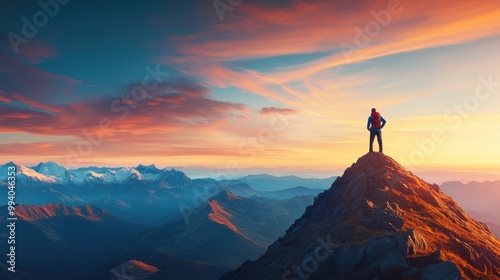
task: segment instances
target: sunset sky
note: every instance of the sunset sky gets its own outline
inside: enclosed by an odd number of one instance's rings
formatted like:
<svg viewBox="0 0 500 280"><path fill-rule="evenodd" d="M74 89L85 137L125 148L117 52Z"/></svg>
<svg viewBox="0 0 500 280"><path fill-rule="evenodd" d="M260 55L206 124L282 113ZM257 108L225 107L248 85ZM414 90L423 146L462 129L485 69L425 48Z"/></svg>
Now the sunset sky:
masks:
<svg viewBox="0 0 500 280"><path fill-rule="evenodd" d="M376 107L388 122L383 132L385 153L412 170L478 171L499 174L500 162L500 6L498 1L433 1L429 0L373 1L286 1L252 0L144 1L61 1L48 17L37 1L3 1L0 17L0 164L12 161L26 166L52 160L69 167L89 166L134 166L140 163L160 166L205 166L211 168L252 168L263 173L276 168L289 170L290 175L297 169L326 170L344 169L368 151L367 119L372 107ZM24 26L28 21L37 31Z"/></svg>

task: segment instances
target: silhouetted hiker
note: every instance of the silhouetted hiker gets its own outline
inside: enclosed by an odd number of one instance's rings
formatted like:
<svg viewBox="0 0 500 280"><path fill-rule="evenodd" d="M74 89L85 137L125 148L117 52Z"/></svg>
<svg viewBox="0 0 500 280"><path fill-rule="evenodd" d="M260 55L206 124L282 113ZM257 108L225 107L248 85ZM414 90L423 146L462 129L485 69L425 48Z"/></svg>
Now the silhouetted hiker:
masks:
<svg viewBox="0 0 500 280"><path fill-rule="evenodd" d="M371 116L368 119L367 128L370 132L370 139L369 152L373 152L373 144L375 136L377 136L377 140L379 145L379 152L383 152L382 133L382 128L386 125L386 121L375 108L372 108L371 112Z"/></svg>

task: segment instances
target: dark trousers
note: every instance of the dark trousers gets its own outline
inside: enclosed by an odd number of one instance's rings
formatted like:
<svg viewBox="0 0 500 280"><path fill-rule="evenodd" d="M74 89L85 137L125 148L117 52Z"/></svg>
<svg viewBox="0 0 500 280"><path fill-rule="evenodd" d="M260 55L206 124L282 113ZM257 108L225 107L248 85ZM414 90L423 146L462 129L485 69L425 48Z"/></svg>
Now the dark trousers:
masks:
<svg viewBox="0 0 500 280"><path fill-rule="evenodd" d="M383 152L383 148L382 137L381 131L370 131L370 140L369 151L372 152L373 150L373 144L375 136L377 136L377 140L379 145L379 152Z"/></svg>

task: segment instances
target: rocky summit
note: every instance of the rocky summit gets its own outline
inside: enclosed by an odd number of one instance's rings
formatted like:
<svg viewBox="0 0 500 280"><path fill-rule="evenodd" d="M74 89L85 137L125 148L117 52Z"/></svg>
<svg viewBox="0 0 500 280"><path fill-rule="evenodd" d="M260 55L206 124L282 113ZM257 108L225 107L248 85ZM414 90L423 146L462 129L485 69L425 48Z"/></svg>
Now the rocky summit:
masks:
<svg viewBox="0 0 500 280"><path fill-rule="evenodd" d="M405 169L391 158L381 153L369 153L360 158L337 179L329 189L319 195L313 205L309 206L301 218L297 219L284 236L275 241L258 260L246 262L237 269L222 276L222 280L239 279L259 280L270 279L290 279L294 280L321 279L500 279L500 241L493 235L488 226L471 218L453 199L443 194L437 185L429 184Z"/></svg>

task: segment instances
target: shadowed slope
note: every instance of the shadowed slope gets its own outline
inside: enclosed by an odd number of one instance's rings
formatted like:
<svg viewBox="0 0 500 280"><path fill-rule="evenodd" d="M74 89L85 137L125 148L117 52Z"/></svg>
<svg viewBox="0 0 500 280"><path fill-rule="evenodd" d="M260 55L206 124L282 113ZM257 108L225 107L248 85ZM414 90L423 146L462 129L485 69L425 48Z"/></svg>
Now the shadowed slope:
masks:
<svg viewBox="0 0 500 280"><path fill-rule="evenodd" d="M93 262L102 260L107 254L113 254L124 245L137 238L138 234L147 228L120 220L101 209L90 205L74 207L69 207L58 204L49 204L45 205L16 205L16 252L17 270L24 271L31 277L39 277L43 279L74 279L77 273ZM7 220L8 210L6 205L0 208L0 224L3 228ZM7 252L10 245L5 242L0 242L0 251ZM1 254L0 259L1 263L6 263L6 254ZM22 278L23 273L15 273L21 279L39 279L37 278Z"/></svg>

